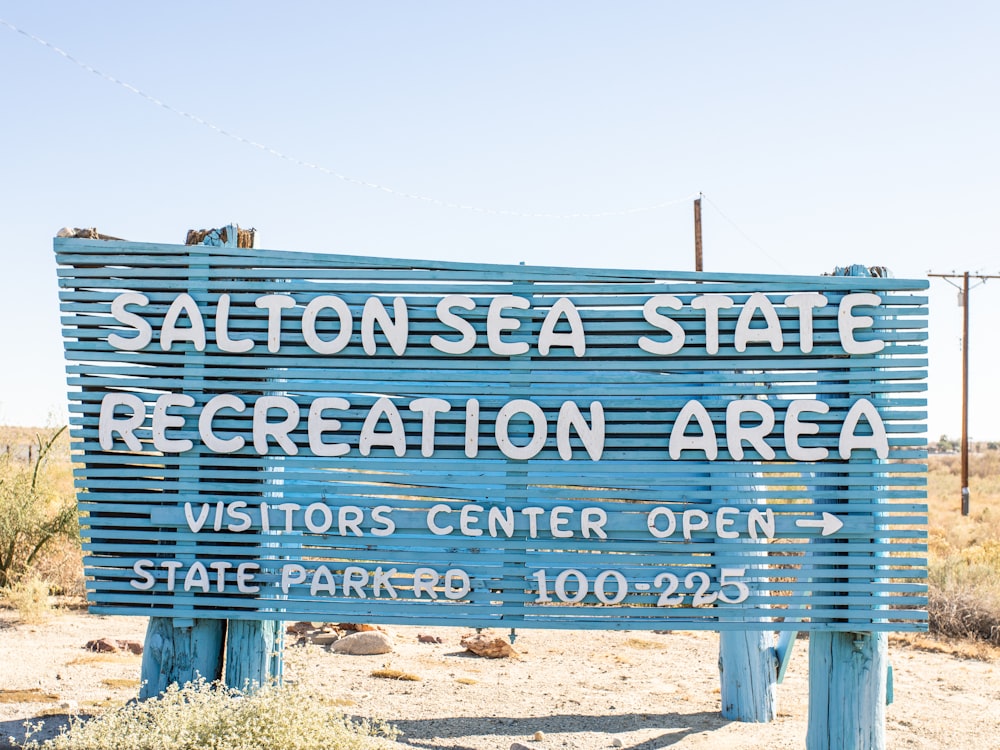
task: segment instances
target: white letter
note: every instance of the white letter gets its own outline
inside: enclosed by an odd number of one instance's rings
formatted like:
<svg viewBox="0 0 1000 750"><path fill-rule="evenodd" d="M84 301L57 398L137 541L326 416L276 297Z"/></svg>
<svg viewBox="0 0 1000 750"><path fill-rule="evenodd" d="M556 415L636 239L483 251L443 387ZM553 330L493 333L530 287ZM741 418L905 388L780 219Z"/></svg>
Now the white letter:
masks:
<svg viewBox="0 0 1000 750"><path fill-rule="evenodd" d="M469 575L464 571L460 569L450 569L446 571L444 584L445 588L444 594L446 598L453 600L461 599L471 591L471 581ZM462 584L460 586L456 586L455 578Z"/></svg>
<svg viewBox="0 0 1000 750"><path fill-rule="evenodd" d="M718 354L719 346L719 309L734 307L734 303L731 297L718 294L696 296L691 303L692 309L701 309L705 310L706 338L706 352L710 355Z"/></svg>
<svg viewBox="0 0 1000 750"><path fill-rule="evenodd" d="M480 423L480 405L478 399L467 399L465 410L466 415L465 428L465 456L473 458L478 455L479 421Z"/></svg>
<svg viewBox="0 0 1000 750"><path fill-rule="evenodd" d="M522 297L507 295L495 297L491 302L487 317L487 338L490 350L495 354L503 356L521 355L527 352L529 348L528 342L505 342L501 340L501 332L506 331L513 331L520 328L521 322L516 318L502 318L502 310L507 309L530 309L530 301Z"/></svg>
<svg viewBox="0 0 1000 750"><path fill-rule="evenodd" d="M308 346L314 351L321 354L334 354L343 350L349 342L353 332L353 320L350 309L345 301L337 296L329 295L320 295L311 300L307 305L302 315L302 330L304 339ZM327 341L320 338L316 330L316 322L319 312L324 309L333 309L339 317L339 334L331 340Z"/></svg>
<svg viewBox="0 0 1000 750"><path fill-rule="evenodd" d="M259 297L255 302L256 307L268 310L268 322L267 345L268 351L274 353L280 351L281 339L282 310L292 308L296 305L294 299L287 295L271 294Z"/></svg>
<svg viewBox="0 0 1000 750"><path fill-rule="evenodd" d="M472 525L478 523L479 519L476 514L483 512L486 509L482 506L474 504L464 504L460 512L460 530L463 535L468 536L480 536L484 533L481 529L475 528Z"/></svg>
<svg viewBox="0 0 1000 750"><path fill-rule="evenodd" d="M760 455L765 460L774 460L775 451L765 442L765 438L770 434L775 425L774 411L766 402L753 399L738 399L727 403L726 418L726 432L727 448L732 458L738 461L744 459L743 440L747 441ZM742 415L747 412L752 412L760 416L761 422L755 426L748 427L742 426Z"/></svg>
<svg viewBox="0 0 1000 750"><path fill-rule="evenodd" d="M302 565L291 563L285 563L282 568L281 582L280 586L283 594L288 594L289 588L294 585L298 585L302 583L306 580L306 569Z"/></svg>
<svg viewBox="0 0 1000 750"><path fill-rule="evenodd" d="M323 433L338 431L342 425L340 420L332 418L326 418L322 416L323 411L329 409L346 410L350 408L349 402L345 399L337 397L321 397L314 400L311 404L308 419L308 433L310 450L315 456L331 457L344 455L349 452L349 445L345 443L323 443Z"/></svg>
<svg viewBox="0 0 1000 750"><path fill-rule="evenodd" d="M437 599L437 593L434 589L440 578L439 574L432 569L420 567L414 571L413 586L413 593L415 598L420 598L425 591L432 599Z"/></svg>
<svg viewBox="0 0 1000 750"><path fill-rule="evenodd" d="M244 562L239 565L237 569L237 588L238 592L252 594L258 593L261 588L257 585L253 585L254 577L254 573L260 570L260 566L256 563L248 562Z"/></svg>
<svg viewBox="0 0 1000 750"><path fill-rule="evenodd" d="M437 413L446 413L452 408L446 400L438 398L419 398L410 402L409 409L414 412L422 414L421 453L425 458L433 455L435 446L435 418Z"/></svg>
<svg viewBox="0 0 1000 750"><path fill-rule="evenodd" d="M436 535L446 535L450 534L454 531L454 527L450 525L442 527L436 524L436 515L440 513L449 513L453 511L447 504L436 504L428 511L427 518L427 525L429 530Z"/></svg>
<svg viewBox="0 0 1000 750"><path fill-rule="evenodd" d="M359 440L359 451L364 456L368 456L373 446L393 447L396 455L402 457L406 451L406 436L401 417L396 407L388 397L380 397L372 407L363 424ZM375 428L383 414L388 418L390 429L388 433L375 432Z"/></svg>
<svg viewBox="0 0 1000 750"><path fill-rule="evenodd" d="M855 340L853 333L855 329L872 326L875 320L870 316L853 316L853 307L864 305L877 306L881 304L881 299L878 295L871 293L852 293L844 296L840 303L838 313L838 329L843 349L849 354L872 354L884 349L885 343L881 338L862 342Z"/></svg>
<svg viewBox="0 0 1000 750"><path fill-rule="evenodd" d="M138 590L150 590L155 584L155 578L148 570L148 568L154 568L154 563L152 560L145 559L137 560L133 565L133 570L135 574L142 577L142 581L131 580L129 585Z"/></svg>
<svg viewBox="0 0 1000 750"><path fill-rule="evenodd" d="M789 458L800 461L822 461L829 455L827 449L823 447L804 448L800 446L798 441L800 436L817 434L820 428L817 424L808 422L804 423L800 421L799 415L805 412L824 414L829 411L829 405L824 402L816 400L792 400L787 409L784 425L784 437Z"/></svg>
<svg viewBox="0 0 1000 750"><path fill-rule="evenodd" d="M376 353L376 344L374 336L374 322L379 323L392 350L398 356L403 356L407 346L408 334L408 311L405 301L402 297L395 297L393 301L395 320L390 319L382 301L377 297L369 297L365 303L362 315L362 341L364 350L367 355L372 356Z"/></svg>
<svg viewBox="0 0 1000 750"><path fill-rule="evenodd" d="M245 411L246 405L240 398L232 394L221 394L210 399L203 409L199 417L199 434L204 444L211 450L218 453L230 453L238 451L245 445L244 437L236 436L225 440L217 437L214 433L212 426L212 422L217 412L224 408L230 408L239 413Z"/></svg>
<svg viewBox="0 0 1000 750"><path fill-rule="evenodd" d="M564 516L573 513L573 508L568 506L558 506L551 509L549 517L550 532L554 538L570 538L574 535L572 530L562 528L569 524L570 519Z"/></svg>
<svg viewBox="0 0 1000 750"><path fill-rule="evenodd" d="M505 404L498 413L495 428L495 436L499 449L509 458L524 460L532 458L541 450L547 437L547 423L543 410L536 404L526 399L516 399ZM527 414L533 420L533 436L526 446L515 446L508 436L508 428L510 419L517 413Z"/></svg>
<svg viewBox="0 0 1000 750"><path fill-rule="evenodd" d="M364 512L357 506L341 506L338 510L338 530L340 536L346 536L348 531L351 531L356 537L363 537L363 532L360 527L360 523L364 518Z"/></svg>
<svg viewBox="0 0 1000 750"><path fill-rule="evenodd" d="M598 400L590 403L591 425L587 424L577 404L572 401L566 401L561 405L558 417L557 428L557 444L560 457L564 460L570 460L572 456L572 448L570 444L570 427L574 427L592 461L599 461L602 455L605 441L605 422L603 406Z"/></svg>
<svg viewBox="0 0 1000 750"><path fill-rule="evenodd" d="M393 509L391 506L376 506L371 513L371 518L372 522L382 524L383 526L370 529L371 534L377 536L390 536L395 532L396 528L395 522L391 519L390 515Z"/></svg>
<svg viewBox="0 0 1000 750"><path fill-rule="evenodd" d="M682 408L672 429L669 439L669 454L672 460L676 460L680 457L683 450L700 450L704 452L707 460L713 460L717 458L718 448L716 442L716 434L710 417L706 408L698 400L689 400ZM685 431L693 416L701 428L701 435L693 436L686 436Z"/></svg>
<svg viewBox="0 0 1000 750"><path fill-rule="evenodd" d="M552 305L543 321L538 338L538 348L541 356L548 356L551 347L556 346L572 347L575 357L584 357L586 349L585 336L582 321L579 312L571 300L565 297L561 297ZM565 315L570 331L556 334L555 328L561 315Z"/></svg>
<svg viewBox="0 0 1000 750"><path fill-rule="evenodd" d="M190 530L194 533L198 533L204 525L208 517L211 505L207 503L202 503L202 508L196 520L192 512L192 502L185 502L184 506L185 518L188 524Z"/></svg>
<svg viewBox="0 0 1000 750"><path fill-rule="evenodd" d="M732 507L722 507L716 513L715 523L716 533L719 538L732 539L739 537L739 532L727 530L735 524L735 518L729 518L734 515L738 516L740 512L738 508Z"/></svg>
<svg viewBox="0 0 1000 750"><path fill-rule="evenodd" d="M115 333L109 334L107 340L109 345L117 349L129 351L139 351L148 345L152 338L152 327L141 315L129 312L125 309L126 305L146 306L149 302L149 298L142 294L132 292L119 294L113 301L111 307L111 313L116 320L124 325L129 325L136 329L136 336L127 338Z"/></svg>
<svg viewBox="0 0 1000 750"><path fill-rule="evenodd" d="M191 341L197 351L204 351L206 343L206 333L203 318L195 300L187 293L182 293L175 298L168 309L161 329L160 342L162 350L169 351L174 341ZM191 322L191 326L187 328L180 328L176 326L181 312L186 313Z"/></svg>
<svg viewBox="0 0 1000 750"><path fill-rule="evenodd" d="M657 538L666 538L672 535L676 529L676 519L674 513L669 508L663 507L658 507L651 510L647 517L647 527L651 534ZM656 525L656 519L660 516L666 517L668 524L666 529L660 530Z"/></svg>
<svg viewBox="0 0 1000 750"><path fill-rule="evenodd" d="M684 539L689 541L691 538L691 532L707 529L709 522L708 514L704 511L699 509L685 509L682 514L682 526Z"/></svg>
<svg viewBox="0 0 1000 750"><path fill-rule="evenodd" d="M333 523L333 515L331 510L324 502L316 502L310 504L306 509L304 515L304 522L306 527L310 532L315 533L322 534L329 530ZM321 522L317 524L314 519L314 514L318 512L322 517Z"/></svg>
<svg viewBox="0 0 1000 750"><path fill-rule="evenodd" d="M457 341L448 340L437 334L431 336L430 341L431 346L444 353L453 354L464 354L468 352L474 347L477 337L475 330L471 323L451 312L451 308L458 307L471 311L476 307L474 300L464 295L448 295L440 300L436 307L437 317L441 323L454 329L462 334L462 338Z"/></svg>
<svg viewBox="0 0 1000 750"><path fill-rule="evenodd" d="M784 302L786 306L799 309L799 347L802 353L810 353L813 348L813 318L812 309L826 306L828 302L827 297L819 293L812 292L789 295Z"/></svg>
<svg viewBox="0 0 1000 750"><path fill-rule="evenodd" d="M215 325L216 337L216 343L220 350L232 353L242 353L251 350L255 343L249 338L235 340L230 338L228 330L231 299L229 294L222 293L217 304Z"/></svg>
<svg viewBox="0 0 1000 750"><path fill-rule="evenodd" d="M880 460L888 458L889 448L886 430L883 420L873 404L868 399L859 399L850 408L841 430L839 441L839 454L842 459L847 460L851 458L852 451L868 448L873 449ZM872 435L859 435L854 432L862 415L866 418L872 430Z"/></svg>
<svg viewBox="0 0 1000 750"><path fill-rule="evenodd" d="M660 342L645 336L639 337L638 344L641 349L652 354L669 355L677 352L683 347L685 340L685 332L681 325L672 319L659 313L659 308L665 307L679 311L683 306L682 302L677 296L666 294L660 294L649 298L643 306L643 315L646 321L654 326L670 333L671 337L668 341Z"/></svg>
<svg viewBox="0 0 1000 750"><path fill-rule="evenodd" d="M192 449L194 443L189 439L171 439L166 437L166 429L173 427L184 427L185 418L180 415L170 415L166 412L171 406L190 407L195 404L194 398L186 394L176 394L168 393L159 396L154 406L152 422L152 432L154 447L159 451L166 453L172 452L181 453Z"/></svg>
<svg viewBox="0 0 1000 750"><path fill-rule="evenodd" d="M783 347L782 332L779 318L771 302L763 293L758 292L751 294L741 311L737 322L735 334L735 347L738 352L744 352L748 343L759 342L769 342L773 351L780 352ZM751 324L754 314L758 309L764 314L765 328L752 328Z"/></svg>
<svg viewBox="0 0 1000 750"><path fill-rule="evenodd" d="M102 400L99 421L99 443L102 449L106 451L113 450L114 441L113 435L116 431L122 438L129 450L136 452L142 452L142 445L133 432L145 421L145 406L142 400L137 396L125 393L110 392L104 395ZM132 411L131 415L123 419L116 419L115 410L119 405L128 407Z"/></svg>
<svg viewBox="0 0 1000 750"><path fill-rule="evenodd" d="M585 539L590 537L592 531L597 538L606 539L607 535L603 528L608 519L607 513L601 508L595 507L584 508L581 512L581 531Z"/></svg>
<svg viewBox="0 0 1000 750"><path fill-rule="evenodd" d="M291 398L284 396L262 396L255 401L253 421L253 440L254 448L258 454L266 455L269 449L268 436L272 436L287 455L297 455L297 447L287 434L299 424L300 414L299 407ZM279 423L268 423L267 418L270 409L281 409L286 413L283 421Z"/></svg>

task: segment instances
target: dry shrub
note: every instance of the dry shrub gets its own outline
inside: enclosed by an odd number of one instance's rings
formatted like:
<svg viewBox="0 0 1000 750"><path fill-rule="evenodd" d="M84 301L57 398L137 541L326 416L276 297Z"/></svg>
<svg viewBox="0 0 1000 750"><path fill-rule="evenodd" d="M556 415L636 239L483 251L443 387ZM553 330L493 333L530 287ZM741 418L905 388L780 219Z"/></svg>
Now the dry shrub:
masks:
<svg viewBox="0 0 1000 750"><path fill-rule="evenodd" d="M17 582L3 589L2 594L7 603L17 611L20 622L28 624L37 624L47 620L52 611L49 598L50 586L48 582L35 575L28 575L23 577Z"/></svg>
<svg viewBox="0 0 1000 750"><path fill-rule="evenodd" d="M216 684L199 681L180 687L173 685L160 697L115 708L87 721L71 717L69 728L62 728L59 735L42 744L30 738L40 725L30 726L24 743L19 746L24 750L104 750L108 748L127 748L133 750L244 750L251 748L281 748L285 750L363 750L392 747L397 731L380 721L353 720L296 686L276 687L245 693Z"/></svg>
<svg viewBox="0 0 1000 750"><path fill-rule="evenodd" d="M992 540L982 544L960 550L939 545L929 564L929 581L928 610L930 632L946 636L972 638L1000 646L1000 540Z"/></svg>

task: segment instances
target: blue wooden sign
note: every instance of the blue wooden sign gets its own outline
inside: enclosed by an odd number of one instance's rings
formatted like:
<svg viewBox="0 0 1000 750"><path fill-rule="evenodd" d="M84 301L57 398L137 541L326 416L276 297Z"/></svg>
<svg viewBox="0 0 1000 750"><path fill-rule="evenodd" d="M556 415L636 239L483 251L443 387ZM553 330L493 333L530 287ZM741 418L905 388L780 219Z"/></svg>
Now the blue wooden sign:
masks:
<svg viewBox="0 0 1000 750"><path fill-rule="evenodd" d="M214 247L61 239L55 241L89 600L93 612L203 618L367 621L508 627L907 630L925 628L925 473L926 282L877 278L716 274L449 263Z"/></svg>

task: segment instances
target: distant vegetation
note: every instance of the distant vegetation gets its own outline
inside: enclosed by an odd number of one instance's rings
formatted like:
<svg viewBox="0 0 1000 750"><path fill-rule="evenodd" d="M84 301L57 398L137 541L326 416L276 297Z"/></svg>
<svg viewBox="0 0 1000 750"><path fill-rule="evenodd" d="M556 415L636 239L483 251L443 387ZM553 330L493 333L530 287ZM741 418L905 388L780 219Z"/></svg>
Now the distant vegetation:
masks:
<svg viewBox="0 0 1000 750"><path fill-rule="evenodd" d="M931 455L928 462L929 530L929 610L931 632L948 636L967 637L1000 646L1000 450L983 443L975 445L970 453L969 477L970 491L970 514L961 516L960 455Z"/></svg>
<svg viewBox="0 0 1000 750"><path fill-rule="evenodd" d="M14 428L0 428L0 593L19 610L23 619L37 619L44 615L50 594L78 594L82 592L82 569L78 539L78 524L67 438L65 428L37 431L33 434Z"/></svg>

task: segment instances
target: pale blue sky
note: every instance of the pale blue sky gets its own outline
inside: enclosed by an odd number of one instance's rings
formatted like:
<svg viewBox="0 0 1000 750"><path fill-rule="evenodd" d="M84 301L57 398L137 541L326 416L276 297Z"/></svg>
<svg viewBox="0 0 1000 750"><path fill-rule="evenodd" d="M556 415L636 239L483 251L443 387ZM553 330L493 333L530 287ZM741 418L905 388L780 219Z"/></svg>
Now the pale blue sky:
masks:
<svg viewBox="0 0 1000 750"><path fill-rule="evenodd" d="M0 369L0 422L40 424L64 410L65 390L51 238L61 226L95 226L107 234L140 241L182 242L187 229L237 223L258 228L262 246L385 256L692 270L691 194L705 192L705 270L817 274L851 263L887 265L899 277L922 277L928 270L1000 272L996 219L1000 168L1000 4L989 2L714 2L503 2L241 3L0 2L0 18L170 106L296 159L399 192L374 190L240 143L95 75L22 34L0 24L0 221L2 348L7 366ZM952 286L932 280L929 436L959 432L960 312ZM1000 278L972 292L972 437L1000 438L1000 401L996 394ZM397 193L525 214L614 212L679 200L657 210L597 218L558 219L475 212L404 197Z"/></svg>

